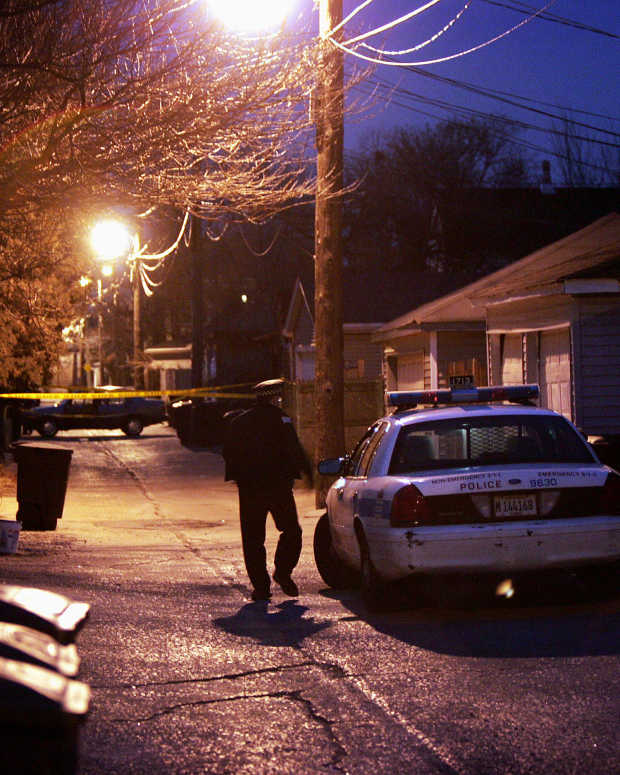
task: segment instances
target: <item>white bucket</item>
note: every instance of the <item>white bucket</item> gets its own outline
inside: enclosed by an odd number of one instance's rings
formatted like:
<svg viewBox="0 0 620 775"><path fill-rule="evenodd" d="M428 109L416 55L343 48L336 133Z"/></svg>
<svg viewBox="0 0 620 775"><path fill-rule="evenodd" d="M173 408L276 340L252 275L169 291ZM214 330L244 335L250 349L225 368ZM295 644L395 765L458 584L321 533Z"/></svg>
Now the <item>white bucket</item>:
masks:
<svg viewBox="0 0 620 775"><path fill-rule="evenodd" d="M8 520L0 519L0 554L11 554L16 552L21 528L21 522L14 520Z"/></svg>

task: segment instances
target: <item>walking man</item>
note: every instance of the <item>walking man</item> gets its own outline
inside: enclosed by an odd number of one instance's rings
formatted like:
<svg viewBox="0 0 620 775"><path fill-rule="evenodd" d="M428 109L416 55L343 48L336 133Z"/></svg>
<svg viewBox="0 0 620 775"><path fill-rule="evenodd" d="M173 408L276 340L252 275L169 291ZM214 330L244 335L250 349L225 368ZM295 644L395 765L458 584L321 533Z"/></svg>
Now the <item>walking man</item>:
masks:
<svg viewBox="0 0 620 775"><path fill-rule="evenodd" d="M267 570L265 543L267 513L271 513L280 534L275 554L273 579L288 596L298 596L298 587L290 576L301 554L302 535L293 494L293 482L305 472L311 476L311 468L289 417L280 408L284 379L275 379L260 383L254 387L257 402L253 407L235 415L227 422L223 451L226 466L225 479L237 481L239 497L241 533L245 566L253 588L252 600L268 600L271 596L269 575Z"/></svg>

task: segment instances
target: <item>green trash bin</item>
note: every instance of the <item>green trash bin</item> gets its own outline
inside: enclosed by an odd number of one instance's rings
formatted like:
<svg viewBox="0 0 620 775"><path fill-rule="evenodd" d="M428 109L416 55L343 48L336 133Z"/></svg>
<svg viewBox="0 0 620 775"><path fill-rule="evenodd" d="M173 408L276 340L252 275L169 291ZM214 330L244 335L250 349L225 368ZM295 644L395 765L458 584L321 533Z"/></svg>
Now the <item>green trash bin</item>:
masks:
<svg viewBox="0 0 620 775"><path fill-rule="evenodd" d="M54 446L38 446L26 444L14 445L14 456L17 462L17 498L19 506L16 519L22 523L22 530L56 530L57 520L62 517L72 454L72 450Z"/></svg>

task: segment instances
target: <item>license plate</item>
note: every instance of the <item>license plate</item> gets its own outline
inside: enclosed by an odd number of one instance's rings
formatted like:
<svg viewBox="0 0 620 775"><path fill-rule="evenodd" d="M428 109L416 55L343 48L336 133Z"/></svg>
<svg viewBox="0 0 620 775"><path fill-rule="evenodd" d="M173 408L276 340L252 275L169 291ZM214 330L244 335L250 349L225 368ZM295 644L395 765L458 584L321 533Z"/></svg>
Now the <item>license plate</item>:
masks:
<svg viewBox="0 0 620 775"><path fill-rule="evenodd" d="M494 499L494 508L496 517L537 516L537 507L536 498L533 493L532 495L516 496L496 496Z"/></svg>

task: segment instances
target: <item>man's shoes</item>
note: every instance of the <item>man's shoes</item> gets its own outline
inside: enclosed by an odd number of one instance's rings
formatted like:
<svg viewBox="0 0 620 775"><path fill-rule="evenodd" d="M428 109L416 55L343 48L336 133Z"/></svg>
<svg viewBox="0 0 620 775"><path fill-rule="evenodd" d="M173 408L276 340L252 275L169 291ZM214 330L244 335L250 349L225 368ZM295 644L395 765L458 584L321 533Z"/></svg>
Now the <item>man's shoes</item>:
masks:
<svg viewBox="0 0 620 775"><path fill-rule="evenodd" d="M271 593L269 590L265 590L253 589L251 596L252 601L268 601L271 597Z"/></svg>
<svg viewBox="0 0 620 775"><path fill-rule="evenodd" d="M280 586L285 594L292 597L296 597L300 594L297 585L292 579L290 575L285 575L274 572L273 577L274 581Z"/></svg>

